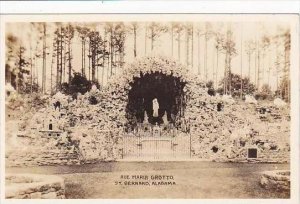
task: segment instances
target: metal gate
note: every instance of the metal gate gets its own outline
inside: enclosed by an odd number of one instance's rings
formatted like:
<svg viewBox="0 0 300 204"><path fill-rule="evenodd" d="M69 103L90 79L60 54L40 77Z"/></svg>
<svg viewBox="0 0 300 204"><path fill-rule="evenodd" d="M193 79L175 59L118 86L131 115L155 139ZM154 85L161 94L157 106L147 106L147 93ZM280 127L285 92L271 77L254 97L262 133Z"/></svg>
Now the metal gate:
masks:
<svg viewBox="0 0 300 204"><path fill-rule="evenodd" d="M185 134L172 135L168 136L155 136L151 135L145 136L129 134L125 134L123 137L123 141L122 158L125 160L149 161L158 160L168 161L171 160L185 160L191 158L191 139L190 134L185 133Z"/></svg>

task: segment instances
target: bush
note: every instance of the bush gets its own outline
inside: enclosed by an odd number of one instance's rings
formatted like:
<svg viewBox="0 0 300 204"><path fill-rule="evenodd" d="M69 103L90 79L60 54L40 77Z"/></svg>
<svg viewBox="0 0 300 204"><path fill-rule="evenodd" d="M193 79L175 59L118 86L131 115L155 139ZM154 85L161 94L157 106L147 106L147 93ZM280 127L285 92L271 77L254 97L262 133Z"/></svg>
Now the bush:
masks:
<svg viewBox="0 0 300 204"><path fill-rule="evenodd" d="M211 96L215 96L216 95L216 91L213 89L208 89L207 93Z"/></svg>
<svg viewBox="0 0 300 204"><path fill-rule="evenodd" d="M69 95L70 95L74 98L72 99L77 99L77 94L79 93L84 94L89 91L92 87L93 84L95 84L97 87L98 88L100 87L98 83L94 83L93 83L86 78L86 77L81 75L81 73L74 73L74 76L71 81L70 84L66 83L63 83L61 88L63 93Z"/></svg>
<svg viewBox="0 0 300 204"><path fill-rule="evenodd" d="M215 96L216 92L214 88L214 84L213 81L208 81L206 84L206 86L208 89L207 93L211 96Z"/></svg>
<svg viewBox="0 0 300 204"><path fill-rule="evenodd" d="M269 85L265 84L262 87L260 92L255 93L255 95L254 95L256 100L273 100L273 94Z"/></svg>

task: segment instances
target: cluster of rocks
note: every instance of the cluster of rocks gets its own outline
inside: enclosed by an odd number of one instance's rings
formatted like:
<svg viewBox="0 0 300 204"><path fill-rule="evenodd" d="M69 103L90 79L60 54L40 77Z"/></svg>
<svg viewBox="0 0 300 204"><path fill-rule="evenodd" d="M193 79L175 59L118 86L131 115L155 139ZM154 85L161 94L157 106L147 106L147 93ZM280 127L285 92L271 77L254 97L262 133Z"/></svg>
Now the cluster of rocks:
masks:
<svg viewBox="0 0 300 204"><path fill-rule="evenodd" d="M190 88L193 94L190 94L188 103L186 109L185 114L190 123L190 132L192 139L192 147L193 155L199 158L217 161L248 162L289 162L289 157L290 147L289 143L290 125L288 117L276 118L271 114L267 121L262 122L260 115L257 111L257 103L243 102L236 103L232 101L230 97L219 97L209 96L206 89L201 84L193 83ZM269 107L272 112L284 116L286 109L279 109L275 107ZM249 148L256 149L258 153L256 158L249 158L248 151ZM222 102L225 104L220 112L217 105ZM202 89L196 88L202 86Z"/></svg>
<svg viewBox="0 0 300 204"><path fill-rule="evenodd" d="M5 198L8 199L61 199L65 198L65 187L64 180L60 177L51 175L31 174L5 174Z"/></svg>
<svg viewBox="0 0 300 204"><path fill-rule="evenodd" d="M280 170L276 170L274 171L269 171L263 172L260 178L260 184L263 188L271 190L280 191L280 192L285 191L290 191L290 171L285 170L285 171Z"/></svg>

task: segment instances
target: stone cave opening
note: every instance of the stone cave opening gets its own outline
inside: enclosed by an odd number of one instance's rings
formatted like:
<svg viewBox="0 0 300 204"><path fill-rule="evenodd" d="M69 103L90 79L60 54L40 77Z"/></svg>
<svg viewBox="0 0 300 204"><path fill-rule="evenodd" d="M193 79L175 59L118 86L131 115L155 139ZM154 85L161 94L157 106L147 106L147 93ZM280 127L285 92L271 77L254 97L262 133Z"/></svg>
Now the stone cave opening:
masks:
<svg viewBox="0 0 300 204"><path fill-rule="evenodd" d="M176 125L175 122L178 118L184 116L184 111L186 102L184 93L183 89L186 83L181 81L179 77L176 77L172 75L167 75L160 72L153 72L149 73L140 73L140 77L134 77L133 83L130 83L131 89L128 94L128 102L126 108L126 117L128 121L128 126L135 127L139 123L143 123L145 118L145 113L147 113L148 121L151 125L159 124L159 125L163 123L163 117L166 117L169 123ZM153 116L153 99L157 99L159 106L158 113L158 117Z"/></svg>

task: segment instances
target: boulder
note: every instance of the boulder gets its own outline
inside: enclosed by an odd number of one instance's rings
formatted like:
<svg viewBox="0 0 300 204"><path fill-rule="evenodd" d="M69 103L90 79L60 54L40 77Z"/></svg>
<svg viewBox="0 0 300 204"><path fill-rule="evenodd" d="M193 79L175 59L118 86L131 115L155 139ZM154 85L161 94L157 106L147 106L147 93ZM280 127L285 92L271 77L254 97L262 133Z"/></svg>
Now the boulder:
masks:
<svg viewBox="0 0 300 204"><path fill-rule="evenodd" d="M235 103L235 101L231 95L224 95L223 94L222 99L223 102L231 105Z"/></svg>
<svg viewBox="0 0 300 204"><path fill-rule="evenodd" d="M246 95L245 98L245 103L252 104L257 104L257 100L253 97L255 96L250 95Z"/></svg>
<svg viewBox="0 0 300 204"><path fill-rule="evenodd" d="M274 105L278 107L283 107L287 105L287 103L283 101L283 100L279 98L275 98L274 101Z"/></svg>

